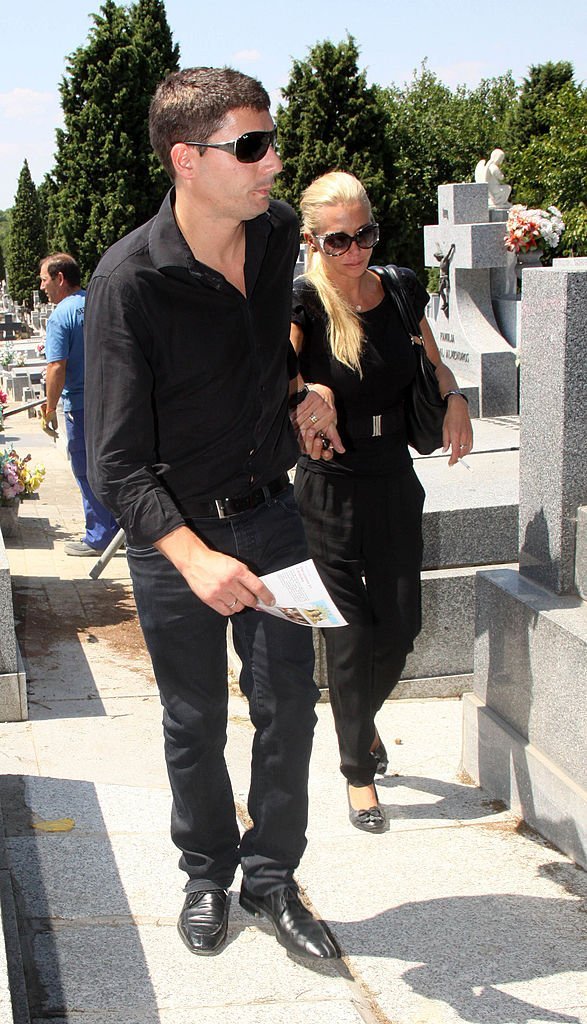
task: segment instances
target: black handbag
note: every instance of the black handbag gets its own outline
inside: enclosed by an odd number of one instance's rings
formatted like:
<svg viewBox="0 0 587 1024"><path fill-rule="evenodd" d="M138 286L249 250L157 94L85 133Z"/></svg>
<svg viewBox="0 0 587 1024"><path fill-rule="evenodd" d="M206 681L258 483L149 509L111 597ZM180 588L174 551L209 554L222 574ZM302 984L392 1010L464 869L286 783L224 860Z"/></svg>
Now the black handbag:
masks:
<svg viewBox="0 0 587 1024"><path fill-rule="evenodd" d="M405 396L404 403L408 443L418 452L423 455L428 455L443 445L442 432L444 419L447 409L447 402L441 397L434 365L427 355L413 305L396 267L392 264L384 267L374 266L368 268L378 274L384 287L397 308L406 331L411 338L416 358L416 373L410 389Z"/></svg>

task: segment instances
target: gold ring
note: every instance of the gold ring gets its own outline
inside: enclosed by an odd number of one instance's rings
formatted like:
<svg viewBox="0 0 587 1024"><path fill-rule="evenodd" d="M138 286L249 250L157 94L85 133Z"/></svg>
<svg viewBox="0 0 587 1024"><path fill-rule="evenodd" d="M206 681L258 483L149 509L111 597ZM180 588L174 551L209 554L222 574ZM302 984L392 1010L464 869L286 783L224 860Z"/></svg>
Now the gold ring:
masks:
<svg viewBox="0 0 587 1024"><path fill-rule="evenodd" d="M238 604L238 600L236 597L232 603L227 605L228 608L231 609L236 606L237 602Z"/></svg>
<svg viewBox="0 0 587 1024"><path fill-rule="evenodd" d="M312 413L309 418L310 418L310 421L314 424L317 422L318 418L315 413Z"/></svg>

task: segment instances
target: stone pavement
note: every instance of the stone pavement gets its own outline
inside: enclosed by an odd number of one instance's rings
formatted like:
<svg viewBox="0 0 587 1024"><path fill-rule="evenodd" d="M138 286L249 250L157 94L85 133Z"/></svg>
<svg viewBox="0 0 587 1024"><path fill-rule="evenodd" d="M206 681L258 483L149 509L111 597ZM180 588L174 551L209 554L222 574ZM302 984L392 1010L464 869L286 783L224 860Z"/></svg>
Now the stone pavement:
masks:
<svg viewBox="0 0 587 1024"><path fill-rule="evenodd" d="M29 679L29 722L0 724L0 794L5 840L0 849L0 883L13 1006L2 983L7 969L0 956L0 1024L66 1024L386 1024L587 1022L586 874L474 787L459 773L461 708L459 700L388 701L379 718L380 730L391 756L390 774L378 786L390 829L381 836L367 836L349 826L330 708L320 703L311 774L308 848L298 874L306 897L336 933L345 955L340 963L315 964L288 957L266 924L258 928L238 905L238 877L233 890L228 943L221 956L199 959L189 954L176 933L176 919L183 900L176 852L167 833L170 801L163 759L158 696L137 626L125 556L117 553L97 582L88 577L93 561L64 556L63 542L79 535L82 510L60 441L56 446L41 433L38 421L22 415L7 421L5 438L48 466L38 500L23 503L18 536L7 541L20 643ZM251 734L246 705L232 681L228 757L239 814L245 819Z"/></svg>

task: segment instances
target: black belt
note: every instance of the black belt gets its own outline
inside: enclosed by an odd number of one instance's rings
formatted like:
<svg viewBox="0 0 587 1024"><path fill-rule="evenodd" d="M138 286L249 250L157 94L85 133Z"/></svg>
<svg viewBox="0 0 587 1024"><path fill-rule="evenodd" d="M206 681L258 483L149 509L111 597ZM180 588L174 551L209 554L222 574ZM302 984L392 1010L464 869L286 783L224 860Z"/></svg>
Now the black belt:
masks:
<svg viewBox="0 0 587 1024"><path fill-rule="evenodd" d="M271 481L266 485L254 491L248 495L234 498L221 498L198 502L187 502L183 511L188 518L207 517L213 517L224 518L235 515L254 508L266 502L273 497L285 490L289 484L289 477L287 473L283 473L277 478Z"/></svg>

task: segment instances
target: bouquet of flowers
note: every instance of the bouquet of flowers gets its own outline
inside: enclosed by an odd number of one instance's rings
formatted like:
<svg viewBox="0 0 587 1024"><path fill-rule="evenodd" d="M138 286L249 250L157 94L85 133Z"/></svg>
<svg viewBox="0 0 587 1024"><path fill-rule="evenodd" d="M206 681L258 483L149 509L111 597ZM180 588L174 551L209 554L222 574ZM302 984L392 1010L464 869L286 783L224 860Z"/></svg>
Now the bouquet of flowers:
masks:
<svg viewBox="0 0 587 1024"><path fill-rule="evenodd" d="M44 343L40 343L36 345L36 349L37 355L40 359L45 357L45 345Z"/></svg>
<svg viewBox="0 0 587 1024"><path fill-rule="evenodd" d="M5 340L2 352L0 359L0 365L6 369L14 362L15 354L14 346L10 340Z"/></svg>
<svg viewBox="0 0 587 1024"><path fill-rule="evenodd" d="M529 209L521 204L515 204L510 209L507 222L507 233L504 237L506 249L516 254L525 253L539 249L545 251L549 249L555 249L558 245L565 226L561 213L556 207L550 206L547 210L539 209Z"/></svg>
<svg viewBox="0 0 587 1024"><path fill-rule="evenodd" d="M14 449L5 449L0 455L0 505L8 505L18 496L26 497L34 493L39 487L45 475L45 467L41 465L31 468L29 464L31 460L31 454L21 458Z"/></svg>

